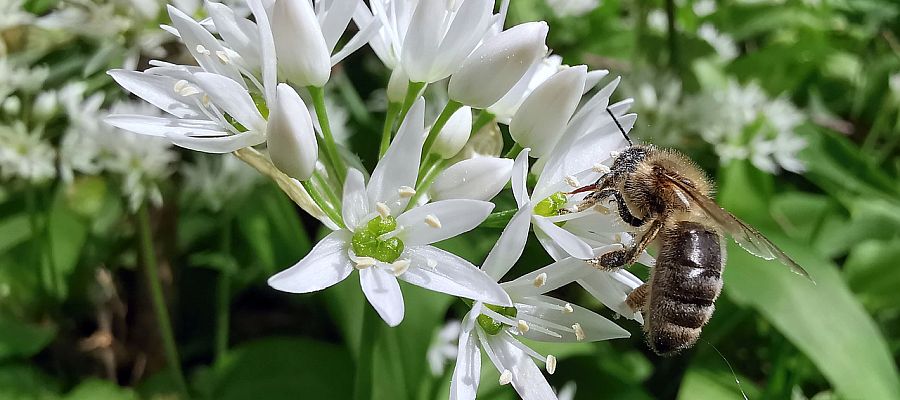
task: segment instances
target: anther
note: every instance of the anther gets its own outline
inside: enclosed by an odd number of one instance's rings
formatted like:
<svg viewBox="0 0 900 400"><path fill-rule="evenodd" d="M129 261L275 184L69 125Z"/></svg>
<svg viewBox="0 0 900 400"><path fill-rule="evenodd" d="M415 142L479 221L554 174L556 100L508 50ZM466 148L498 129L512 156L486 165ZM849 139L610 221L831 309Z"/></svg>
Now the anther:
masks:
<svg viewBox="0 0 900 400"><path fill-rule="evenodd" d="M554 374L557 364L557 360L555 356L551 355L547 355L545 364L546 370L550 375Z"/></svg>
<svg viewBox="0 0 900 400"><path fill-rule="evenodd" d="M598 163L597 163L592 166L592 170L595 172L600 173L606 173L610 172L610 168L605 165Z"/></svg>
<svg viewBox="0 0 900 400"><path fill-rule="evenodd" d="M410 260L406 259L400 259L395 261L395 262L391 264L392 271L394 276L400 276L405 273L409 269L410 265Z"/></svg>
<svg viewBox="0 0 900 400"><path fill-rule="evenodd" d="M410 198L416 194L416 190L414 188L407 186L401 186L398 190L399 195L403 198Z"/></svg>
<svg viewBox="0 0 900 400"><path fill-rule="evenodd" d="M517 327L520 333L523 333L521 334L527 333L530 328L527 322L523 320L518 320L517 323Z"/></svg>
<svg viewBox="0 0 900 400"><path fill-rule="evenodd" d="M563 307L563 312L566 313L572 313L574 312L574 308L573 307L570 303L566 303Z"/></svg>
<svg viewBox="0 0 900 400"><path fill-rule="evenodd" d="M570 186L574 188L580 187L581 186L577 178L571 175L569 175L564 178L565 183Z"/></svg>
<svg viewBox="0 0 900 400"><path fill-rule="evenodd" d="M499 384L502 385L506 385L511 383L512 381L512 372L507 369L505 369L501 374L499 380Z"/></svg>
<svg viewBox="0 0 900 400"><path fill-rule="evenodd" d="M230 60L227 54L223 51L219 50L220 51L216 51L216 55L219 60L224 64L226 64L230 63Z"/></svg>
<svg viewBox="0 0 900 400"><path fill-rule="evenodd" d="M210 55L210 51L200 44L198 44L195 49L196 49L197 53L205 55Z"/></svg>
<svg viewBox="0 0 900 400"><path fill-rule="evenodd" d="M208 95L204 94L203 95L201 98L201 102L203 106L209 106L209 105L211 101Z"/></svg>
<svg viewBox="0 0 900 400"><path fill-rule="evenodd" d="M581 327L580 323L576 323L572 325L576 338L576 340L581 341L585 340L585 333L582 327Z"/></svg>
<svg viewBox="0 0 900 400"><path fill-rule="evenodd" d="M425 223L427 224L433 228L441 228L441 225L442 227L440 220L434 215L430 214L425 217Z"/></svg>
<svg viewBox="0 0 900 400"><path fill-rule="evenodd" d="M533 282L533 285L538 288L543 286L546 282L547 278L547 274L545 273L540 273L540 274L536 276Z"/></svg>
<svg viewBox="0 0 900 400"><path fill-rule="evenodd" d="M368 268L377 264L377 260L371 257L367 257L357 257L352 261L355 263L356 269L360 270Z"/></svg>
<svg viewBox="0 0 900 400"><path fill-rule="evenodd" d="M381 202L377 202L376 205L376 210L379 214L381 217L386 218L390 216L390 209L385 203Z"/></svg>

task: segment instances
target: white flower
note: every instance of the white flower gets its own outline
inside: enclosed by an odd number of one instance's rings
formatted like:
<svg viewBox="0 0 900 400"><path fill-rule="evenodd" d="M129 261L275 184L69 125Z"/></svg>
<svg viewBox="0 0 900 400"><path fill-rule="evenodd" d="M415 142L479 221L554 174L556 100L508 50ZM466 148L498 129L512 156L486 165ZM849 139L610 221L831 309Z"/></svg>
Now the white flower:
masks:
<svg viewBox="0 0 900 400"><path fill-rule="evenodd" d="M439 175L429 188L429 197L433 200L460 199L471 199L487 201L496 196L510 180L510 176L513 166L513 160L495 157L476 157L464 160L450 166Z"/></svg>
<svg viewBox="0 0 900 400"><path fill-rule="evenodd" d="M195 163L181 163L181 173L184 178L183 193L184 198L196 202L204 208L214 212L222 211L229 204L233 206L251 192L253 188L262 181L261 175L245 163L233 156L215 157L204 155L196 155Z"/></svg>
<svg viewBox="0 0 900 400"><path fill-rule="evenodd" d="M548 153L562 134L568 121L578 105L585 87L587 68L582 66L568 68L555 74L533 90L520 106L509 125L510 133L514 140L522 146L531 148L535 156L539 157Z"/></svg>
<svg viewBox="0 0 900 400"><path fill-rule="evenodd" d="M279 290L295 293L305 293L324 289L348 277L354 269L358 270L362 289L368 300L389 326L397 326L403 319L404 305L397 279L432 290L494 304L509 305L509 299L496 282L467 261L429 244L456 236L472 229L485 219L493 207L492 203L466 199L444 200L404 210L411 197L410 188L415 186L424 135L424 100L416 102L403 122L393 143L375 169L367 186L360 171L350 169L343 188L342 215L347 228L335 231L322 240L296 265L269 278L269 285Z"/></svg>
<svg viewBox="0 0 900 400"><path fill-rule="evenodd" d="M697 34L702 39L712 46L719 56L725 60L731 60L737 57L738 53L737 47L733 40L728 35L720 33L712 24L707 22L702 24L699 28Z"/></svg>
<svg viewBox="0 0 900 400"><path fill-rule="evenodd" d="M411 81L430 83L446 78L459 69L465 59L487 34L492 23L494 0L469 0L439 1L419 1L409 21L406 35L403 40L400 58L403 69Z"/></svg>
<svg viewBox="0 0 900 400"><path fill-rule="evenodd" d="M586 14L595 9L599 6L599 0L547 0L548 4L556 15L560 17L576 17Z"/></svg>
<svg viewBox="0 0 900 400"><path fill-rule="evenodd" d="M322 87L329 80L331 67L362 46L375 34L380 22L372 21L362 26L360 32L348 41L341 51L332 56L338 41L344 33L356 9L363 6L361 1L355 0L316 1L315 12L310 1L288 0L276 0L272 10L272 29L280 70L288 81L300 86L311 86Z"/></svg>
<svg viewBox="0 0 900 400"><path fill-rule="evenodd" d="M271 110L267 128L267 147L274 165L289 176L302 181L308 179L314 171L318 155L318 151L315 134L311 118L303 101L293 88L286 84L278 84L275 103Z"/></svg>
<svg viewBox="0 0 900 400"><path fill-rule="evenodd" d="M430 370L433 376L437 377L442 375L445 369L447 362L457 357L457 343L461 327L461 322L457 320L451 320L446 323L438 332L433 339L427 351L426 356Z"/></svg>
<svg viewBox="0 0 900 400"><path fill-rule="evenodd" d="M556 368L556 358L552 355L543 356L519 341L518 336L537 341L562 342L596 341L628 337L629 333L609 320L586 309L543 294L590 274L607 274L587 266L582 260L568 258L501 285L513 301L513 307L498 307L476 303L464 318L459 340L457 362L451 383L451 399L473 399L477 391L480 377L481 352L484 351L501 375L501 384L510 383L524 400L557 398L536 364L535 360L543 362L548 373L552 374ZM510 269L517 259L509 259L503 268Z"/></svg>
<svg viewBox="0 0 900 400"><path fill-rule="evenodd" d="M0 125L0 178L7 180L18 178L30 183L41 183L55 177L56 171L54 163L56 155L54 148L45 140L41 136L41 131L28 131L27 127L20 120L11 125Z"/></svg>
<svg viewBox="0 0 900 400"><path fill-rule="evenodd" d="M518 82L536 61L548 51L544 43L549 29L545 21L520 24L489 38L465 59L460 69L451 76L448 88L450 98L461 103L477 108L485 108L497 102Z"/></svg>

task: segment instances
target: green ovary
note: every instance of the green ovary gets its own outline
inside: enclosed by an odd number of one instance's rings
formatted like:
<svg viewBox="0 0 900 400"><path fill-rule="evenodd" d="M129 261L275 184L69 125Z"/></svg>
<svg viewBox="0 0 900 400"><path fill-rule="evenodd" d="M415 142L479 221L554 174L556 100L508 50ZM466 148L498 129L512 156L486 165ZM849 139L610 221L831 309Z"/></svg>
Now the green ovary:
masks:
<svg viewBox="0 0 900 400"><path fill-rule="evenodd" d="M366 225L359 228L352 237L351 242L352 248L355 254L360 257L370 257L383 262L391 263L397 260L403 251L404 247L403 243L399 238L395 237L384 240L377 239L382 235L394 231L397 226L396 221L392 216L384 217L379 216L369 221Z"/></svg>
<svg viewBox="0 0 900 400"><path fill-rule="evenodd" d="M561 192L557 192L540 201L534 208L534 214L546 217L549 217L559 215L559 211L564 207L567 201L566 193Z"/></svg>
<svg viewBox="0 0 900 400"><path fill-rule="evenodd" d="M503 327L503 324L486 315L482 314L477 317L476 321L487 334L494 335L500 333ZM515 318L517 315L517 310L514 306L506 307L491 305L486 305L484 306L500 314L510 318Z"/></svg>

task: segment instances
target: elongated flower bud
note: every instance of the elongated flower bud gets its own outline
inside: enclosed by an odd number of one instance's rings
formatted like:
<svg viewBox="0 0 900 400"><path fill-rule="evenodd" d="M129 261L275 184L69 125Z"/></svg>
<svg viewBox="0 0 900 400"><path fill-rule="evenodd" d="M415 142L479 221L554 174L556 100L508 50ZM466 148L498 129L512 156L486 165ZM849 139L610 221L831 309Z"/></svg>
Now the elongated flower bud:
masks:
<svg viewBox="0 0 900 400"><path fill-rule="evenodd" d="M449 167L436 178L429 191L432 201L461 198L488 201L498 194L509 181L513 165L513 160L505 158L489 157L475 157L457 163Z"/></svg>
<svg viewBox="0 0 900 400"><path fill-rule="evenodd" d="M539 86L526 98L513 117L509 127L512 138L523 147L532 148L532 157L540 157L550 152L564 131L569 119L575 111L582 94L587 74L587 68L583 66L577 66L560 71Z"/></svg>
<svg viewBox="0 0 900 400"><path fill-rule="evenodd" d="M546 52L545 42L548 30L547 24L543 21L526 23L515 26L488 39L465 60L460 70L451 76L448 89L450 98L459 102L478 108L487 108L501 99Z"/></svg>
<svg viewBox="0 0 900 400"><path fill-rule="evenodd" d="M472 125L472 114L470 106L463 106L450 117L445 125L438 135L434 144L433 151L444 159L449 159L456 155L465 145L470 136Z"/></svg>
<svg viewBox="0 0 900 400"><path fill-rule="evenodd" d="M308 179L313 173L318 154L317 144L311 117L304 102L292 87L283 83L277 86L275 103L271 110L267 128L267 143L270 156L275 166L289 176L302 181Z"/></svg>
<svg viewBox="0 0 900 400"><path fill-rule="evenodd" d="M330 77L330 53L316 15L309 1L305 0L277 0L274 5L272 16L272 29L277 57L279 70L286 80L300 86L310 86L323 87Z"/></svg>

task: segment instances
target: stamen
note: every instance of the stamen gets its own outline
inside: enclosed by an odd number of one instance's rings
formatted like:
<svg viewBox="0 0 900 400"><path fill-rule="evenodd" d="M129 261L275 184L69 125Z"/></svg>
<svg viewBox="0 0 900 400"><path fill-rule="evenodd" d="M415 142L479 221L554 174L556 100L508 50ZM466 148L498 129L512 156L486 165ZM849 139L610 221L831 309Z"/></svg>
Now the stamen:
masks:
<svg viewBox="0 0 900 400"><path fill-rule="evenodd" d="M209 50L204 47L203 45L199 44L195 47L195 50L200 54L206 55L210 55L211 54Z"/></svg>
<svg viewBox="0 0 900 400"><path fill-rule="evenodd" d="M381 217L386 218L390 216L391 209L390 211L390 209L385 203L381 202L377 202L376 205L376 209L378 213L379 213Z"/></svg>
<svg viewBox="0 0 900 400"><path fill-rule="evenodd" d="M499 384L502 385L507 385L511 383L512 379L512 372L507 369L505 369L501 374L499 380Z"/></svg>
<svg viewBox="0 0 900 400"><path fill-rule="evenodd" d="M563 308L563 312L566 313L572 313L574 312L574 308L573 307L570 303L566 303L564 307Z"/></svg>
<svg viewBox="0 0 900 400"><path fill-rule="evenodd" d="M583 329L579 323L576 323L572 325L576 338L576 340L581 341L585 340L585 333Z"/></svg>
<svg viewBox="0 0 900 400"><path fill-rule="evenodd" d="M441 228L441 225L442 227L440 220L434 215L430 214L425 217L425 223L427 224L433 228Z"/></svg>
<svg viewBox="0 0 900 400"><path fill-rule="evenodd" d="M176 93L180 92L188 85L188 81L181 79L183 80L178 80L174 85L174 90Z"/></svg>
<svg viewBox="0 0 900 400"><path fill-rule="evenodd" d="M557 364L557 360L555 356L551 355L547 355L545 365L548 374L553 375L556 369Z"/></svg>
<svg viewBox="0 0 900 400"><path fill-rule="evenodd" d="M398 190L399 195L403 198L410 198L416 194L416 190L414 188L407 186L401 186Z"/></svg>
<svg viewBox="0 0 900 400"><path fill-rule="evenodd" d="M564 178L565 183L570 186L574 188L577 188L581 186L578 180L575 176L569 175Z"/></svg>
<svg viewBox="0 0 900 400"><path fill-rule="evenodd" d="M220 51L216 51L216 55L219 60L224 64L229 64L231 60L229 58L225 51L218 50Z"/></svg>
<svg viewBox="0 0 900 400"><path fill-rule="evenodd" d="M521 319L517 321L517 327L519 331L519 332L523 334L528 332L529 328L529 326L527 322Z"/></svg>
<svg viewBox="0 0 900 400"><path fill-rule="evenodd" d="M570 328L556 324L543 320L537 320L527 315L523 314L521 317L529 324L529 329L551 336L555 338L562 338L562 335L549 329L541 324L546 324L550 325L556 329L564 331L571 332Z"/></svg>
<svg viewBox="0 0 900 400"><path fill-rule="evenodd" d="M536 287L541 287L545 285L547 278L547 274L545 273L541 273L535 277L533 284Z"/></svg>
<svg viewBox="0 0 900 400"><path fill-rule="evenodd" d="M610 172L610 168L605 165L598 163L597 163L592 166L592 170L595 172L600 173L606 173Z"/></svg>
<svg viewBox="0 0 900 400"><path fill-rule="evenodd" d="M207 94L203 94L201 97L201 100L200 100L204 107L208 107L211 102L211 100Z"/></svg>
<svg viewBox="0 0 900 400"><path fill-rule="evenodd" d="M409 269L411 262L407 259L400 259L391 264L392 271L395 276L400 276L405 273Z"/></svg>
<svg viewBox="0 0 900 400"><path fill-rule="evenodd" d="M377 265L377 260L371 257L363 257L357 257L352 260L355 264L356 269L361 270Z"/></svg>

